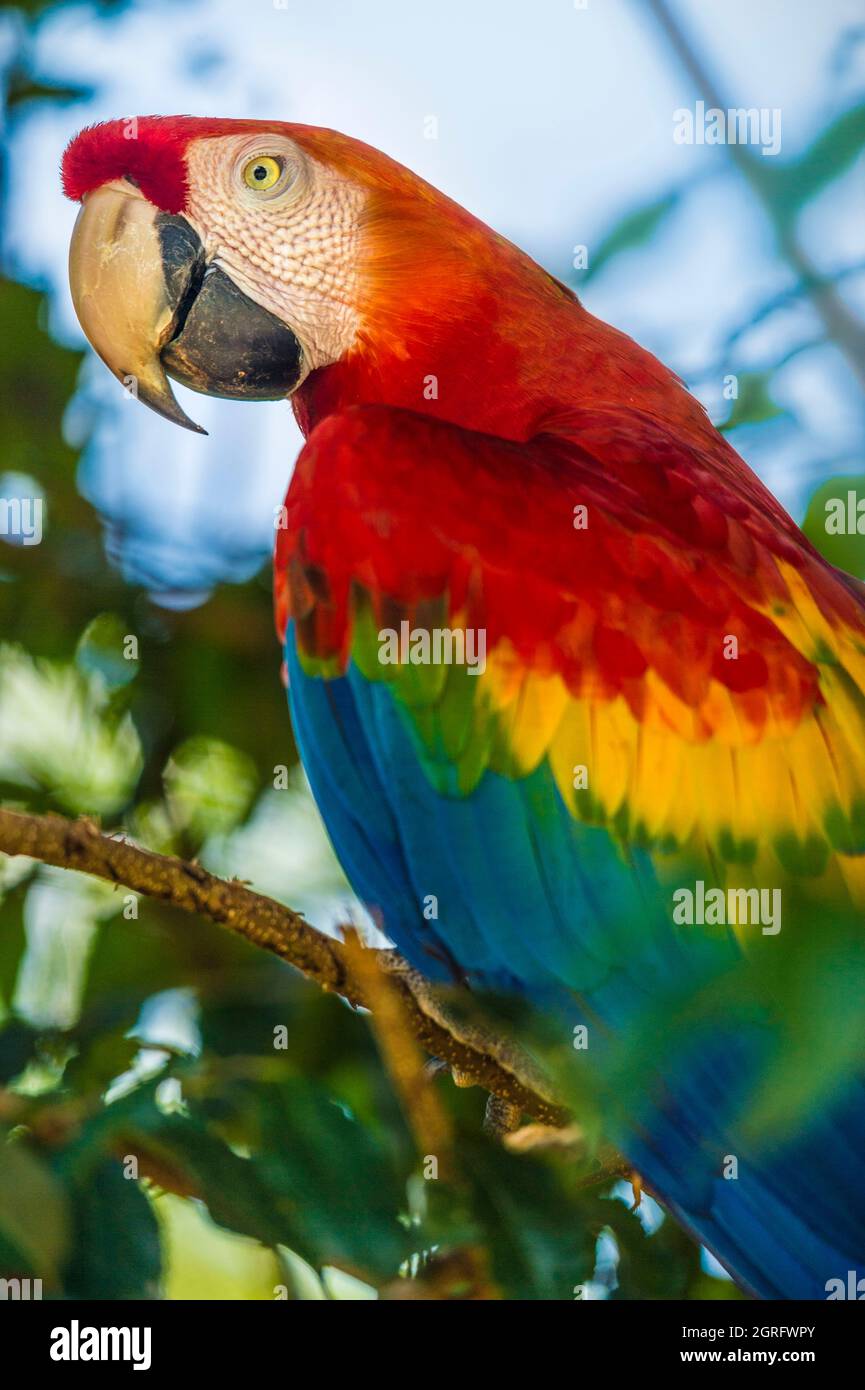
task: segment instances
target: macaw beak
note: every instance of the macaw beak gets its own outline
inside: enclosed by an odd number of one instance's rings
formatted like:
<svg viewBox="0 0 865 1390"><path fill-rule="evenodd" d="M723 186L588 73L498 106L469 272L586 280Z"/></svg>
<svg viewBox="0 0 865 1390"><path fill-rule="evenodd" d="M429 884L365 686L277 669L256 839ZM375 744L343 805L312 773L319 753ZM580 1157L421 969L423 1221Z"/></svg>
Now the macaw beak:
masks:
<svg viewBox="0 0 865 1390"><path fill-rule="evenodd" d="M129 390L162 416L198 433L207 432L188 418L176 400L165 373L202 394L239 399L280 399L288 395L302 377L302 349L291 329L271 313L248 298L220 268L208 266L199 237L185 218L160 211L131 187L113 181L86 195L73 232L68 263L74 308L88 340L107 366Z"/></svg>

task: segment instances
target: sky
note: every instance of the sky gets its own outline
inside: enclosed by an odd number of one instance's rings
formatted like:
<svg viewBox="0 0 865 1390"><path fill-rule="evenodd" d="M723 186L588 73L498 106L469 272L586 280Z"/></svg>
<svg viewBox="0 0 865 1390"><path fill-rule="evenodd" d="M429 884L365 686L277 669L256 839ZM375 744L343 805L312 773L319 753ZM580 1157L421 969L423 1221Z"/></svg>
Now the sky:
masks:
<svg viewBox="0 0 865 1390"><path fill-rule="evenodd" d="M725 337L790 282L776 255L765 217L733 170L724 147L675 144L672 113L696 96L642 0L441 0L432 5L400 0L252 0L138 0L107 20L87 5L62 5L43 20L34 45L35 68L44 79L94 87L94 99L64 107L30 107L12 128L4 258L12 274L52 289L51 327L64 342L81 343L66 282L66 253L76 208L62 198L56 173L65 143L84 123L122 115L178 112L285 119L336 127L381 147L457 199L560 275L569 275L575 246L594 248L623 214L674 189L686 193L649 248L627 253L585 287L586 307L629 332L680 372L716 416L723 411L718 353ZM211 433L207 440L182 433L127 399L99 362L89 362L65 426L72 440L86 443L80 485L108 522L108 544L129 578L143 582L165 603L196 603L219 579L244 579L269 551L273 519L301 441L287 406L194 400L187 408ZM670 0L729 103L781 109L783 161L796 156L823 125L865 90L865 24L859 0L726 0L724 5ZM838 351L828 347L795 356L776 378L775 397L792 415L770 434L746 432L735 443L797 516L820 473L861 469L863 398ZM827 269L864 261L865 183L862 161L809 209L803 231L813 258ZM758 366L814 332L808 307L778 314L742 341L742 364ZM851 297L865 313L865 274L846 281Z"/></svg>

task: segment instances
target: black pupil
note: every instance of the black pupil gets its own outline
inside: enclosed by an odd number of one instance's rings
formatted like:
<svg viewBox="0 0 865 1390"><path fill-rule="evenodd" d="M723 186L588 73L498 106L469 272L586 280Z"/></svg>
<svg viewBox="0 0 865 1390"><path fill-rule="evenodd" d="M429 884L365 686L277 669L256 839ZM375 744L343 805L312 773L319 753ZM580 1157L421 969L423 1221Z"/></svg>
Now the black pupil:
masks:
<svg viewBox="0 0 865 1390"><path fill-rule="evenodd" d="M268 176L269 171L267 167L261 164L254 167L253 176L257 181L264 181Z"/></svg>

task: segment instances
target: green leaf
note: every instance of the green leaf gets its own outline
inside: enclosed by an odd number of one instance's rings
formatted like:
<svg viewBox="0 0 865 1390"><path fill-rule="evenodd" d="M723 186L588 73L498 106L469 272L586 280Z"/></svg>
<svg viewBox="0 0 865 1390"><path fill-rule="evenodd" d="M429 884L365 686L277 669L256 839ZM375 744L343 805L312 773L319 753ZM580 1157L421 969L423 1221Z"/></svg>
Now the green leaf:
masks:
<svg viewBox="0 0 865 1390"><path fill-rule="evenodd" d="M660 1227L651 1233L647 1233L637 1212L633 1212L616 1196L603 1199L605 1224L615 1237L619 1254L616 1276L618 1286L611 1295L616 1301L688 1298L691 1284L700 1278L700 1261L699 1246L684 1233L671 1218L665 1216Z"/></svg>
<svg viewBox="0 0 865 1390"><path fill-rule="evenodd" d="M766 992L770 986L777 990L778 1002L774 1017L773 1047L764 1069L755 1076L744 1123L740 1123L739 1134L746 1141L753 1135L759 1141L794 1131L833 1094L840 1094L854 1082L865 1050L865 1018L861 1009L865 991L865 960L861 948L861 918L823 909L817 934L806 912L785 915L786 952L769 949L752 958L752 971Z"/></svg>
<svg viewBox="0 0 865 1390"><path fill-rule="evenodd" d="M865 504L865 474L832 477L822 484L811 497L803 524L805 534L815 547L834 565L861 578L865 578L865 535L858 532L859 514L857 508L860 501ZM865 505L862 505L862 526L865 533Z"/></svg>
<svg viewBox="0 0 865 1390"><path fill-rule="evenodd" d="M671 191L662 197L630 212L604 237L596 248L590 251L588 267L570 278L581 286L598 275L607 264L622 253L635 249L649 242L679 203L680 195L678 191Z"/></svg>
<svg viewBox="0 0 865 1390"><path fill-rule="evenodd" d="M112 1082L129 1069L141 1045L136 1039L125 1036L125 1031L110 1030L106 1027L103 1031L82 1035L81 1029L76 1029L70 1040L77 1048L77 1052L67 1064L64 1073L64 1086L71 1088L77 1096L90 1098L102 1094ZM130 1017L127 1027L134 1021Z"/></svg>
<svg viewBox="0 0 865 1390"><path fill-rule="evenodd" d="M20 886L0 899L0 1005L9 1007L14 993L19 967L26 948L26 939L23 921L23 902L26 890Z"/></svg>
<svg viewBox="0 0 865 1390"><path fill-rule="evenodd" d="M258 1240L268 1248L283 1244L297 1249L307 1259L311 1253L304 1246L294 1202L286 1199L263 1177L255 1160L236 1154L221 1137L205 1128L197 1119L179 1115L160 1116L140 1134L131 1131L126 1139L133 1154L139 1141L143 1165L150 1171L156 1166L155 1178L170 1190L197 1196L205 1203L213 1221L218 1225Z"/></svg>
<svg viewBox="0 0 865 1390"><path fill-rule="evenodd" d="M833 181L845 173L865 148L865 102L851 108L827 126L798 159L785 165L773 166L767 161L762 161L761 174L767 183L782 217L789 219Z"/></svg>
<svg viewBox="0 0 865 1390"><path fill-rule="evenodd" d="M39 1033L22 1021L11 1018L0 1029L0 1084L6 1085L20 1075L37 1053Z"/></svg>
<svg viewBox="0 0 865 1390"><path fill-rule="evenodd" d="M0 337L0 403L5 429L3 467L12 471L34 472L41 481L74 464L74 452L61 436L59 421L75 384L82 353L69 351L55 344L43 329L42 314L43 298L37 291L8 279L0 283L0 320L6 329ZM56 436L51 426L57 423Z"/></svg>
<svg viewBox="0 0 865 1390"><path fill-rule="evenodd" d="M68 1297L97 1300L152 1299L158 1296L161 1267L161 1250L158 1224L149 1200L134 1179L125 1177L120 1163L107 1159L74 1189L71 1199L73 1222L72 1252L64 1270L64 1287Z"/></svg>
<svg viewBox="0 0 865 1390"><path fill-rule="evenodd" d="M0 1134L0 1258L12 1274L24 1274L42 1278L50 1285L57 1285L59 1267L69 1245L70 1215L66 1196L59 1181L45 1162L21 1140L8 1138Z"/></svg>
<svg viewBox="0 0 865 1390"><path fill-rule="evenodd" d="M65 105L92 99L96 91L91 87L64 85L51 85L36 80L16 66L8 77L6 96L6 107L10 110L24 102L46 100ZM16 8L20 1L16 0Z"/></svg>
<svg viewBox="0 0 865 1390"><path fill-rule="evenodd" d="M772 399L770 392L772 372L743 372L738 375L738 396L732 403L730 412L726 420L717 427L725 433L742 426L763 423L786 414L785 410Z"/></svg>
<svg viewBox="0 0 865 1390"><path fill-rule="evenodd" d="M342 1264L354 1272L382 1278L394 1277L413 1245L399 1220L406 1206L404 1185L380 1143L321 1088L299 1078L290 1078L280 1084L261 1088L258 1098L261 1129L255 1167L271 1188L297 1204L295 1218L304 1235L305 1246L315 1252L314 1264Z"/></svg>
<svg viewBox="0 0 865 1390"><path fill-rule="evenodd" d="M588 1281L593 1271L596 1232L587 1217L594 1197L574 1193L572 1157L513 1154L481 1135L469 1135L459 1148L459 1169L470 1184L469 1211L479 1237L490 1254L492 1279L508 1298L526 1300L566 1300L574 1298L574 1289Z"/></svg>
<svg viewBox="0 0 865 1390"><path fill-rule="evenodd" d="M75 659L79 668L87 674L99 676L110 690L122 688L134 679L139 669L138 659L126 658L125 653L126 638L130 635L129 626L118 614L106 612L98 615L87 625L78 642Z"/></svg>
<svg viewBox="0 0 865 1390"><path fill-rule="evenodd" d="M169 1191L201 1197L215 1223L273 1246L287 1245L314 1265L341 1264L360 1274L393 1278L412 1247L400 1218L405 1204L403 1186L380 1146L329 1095L306 1081L243 1087L244 1112L250 1156L241 1156L223 1139L197 1103L188 1102L188 1113L163 1113L155 1099L158 1082L149 1083L95 1115L61 1157L60 1164L69 1181L84 1185L106 1152L122 1152L139 1158L139 1169ZM233 1108L223 1095L211 1107L223 1119Z"/></svg>
<svg viewBox="0 0 865 1390"><path fill-rule="evenodd" d="M248 811L255 790L256 776L254 764L246 754L221 740L197 734L177 748L165 768L164 777L167 797L176 825L184 828L199 841L209 835L226 833L241 821Z"/></svg>

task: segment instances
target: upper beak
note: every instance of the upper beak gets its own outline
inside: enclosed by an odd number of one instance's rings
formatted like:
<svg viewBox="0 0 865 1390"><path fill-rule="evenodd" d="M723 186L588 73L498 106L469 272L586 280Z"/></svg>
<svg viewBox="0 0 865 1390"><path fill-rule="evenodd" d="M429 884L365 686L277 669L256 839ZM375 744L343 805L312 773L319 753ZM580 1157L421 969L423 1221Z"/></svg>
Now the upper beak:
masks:
<svg viewBox="0 0 865 1390"><path fill-rule="evenodd" d="M76 222L70 248L70 282L74 307L88 340L112 372L144 402L166 418L202 434L207 432L190 420L175 399L165 372L204 394L246 399L277 399L286 396L299 382L303 371L301 345L286 324L243 294L221 269L207 266L200 239L185 218L161 212L133 189L111 182L87 195Z"/></svg>

